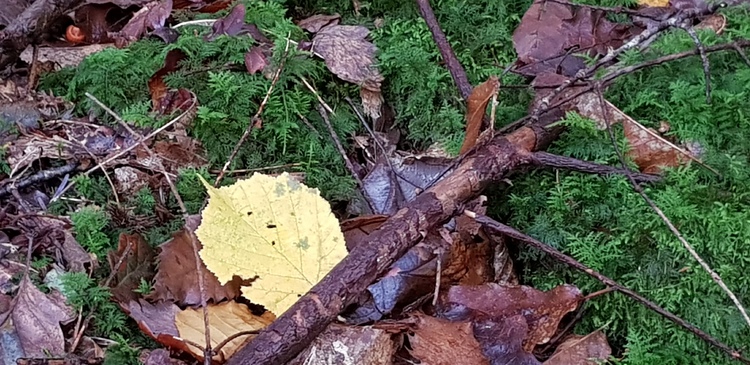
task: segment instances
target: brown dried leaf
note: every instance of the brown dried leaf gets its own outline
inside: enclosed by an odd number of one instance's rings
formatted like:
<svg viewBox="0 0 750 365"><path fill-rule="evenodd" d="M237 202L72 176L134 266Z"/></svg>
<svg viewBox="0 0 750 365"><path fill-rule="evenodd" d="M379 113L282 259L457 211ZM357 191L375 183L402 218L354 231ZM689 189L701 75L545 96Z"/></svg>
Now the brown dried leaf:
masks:
<svg viewBox="0 0 750 365"><path fill-rule="evenodd" d="M473 89L472 93L467 100L466 127L466 132L463 144L460 151L461 155L475 146L481 130L482 120L485 114L488 103L497 92L499 87L499 81L497 76L491 76L488 80Z"/></svg>
<svg viewBox="0 0 750 365"><path fill-rule="evenodd" d="M268 64L268 62L260 47L252 47L244 56L245 65L247 70L251 75L255 73L264 69Z"/></svg>
<svg viewBox="0 0 750 365"><path fill-rule="evenodd" d="M172 0L164 0L151 2L145 5L135 13L133 17L123 28L120 32L116 43L120 48L138 40L144 34L149 30L155 30L163 27L167 18L170 16L173 4Z"/></svg>
<svg viewBox="0 0 750 365"><path fill-rule="evenodd" d="M118 249L115 251L110 251L107 256L108 262L112 269L118 269L111 284L113 298L122 304L128 303L138 298L138 294L133 291L139 287L141 279L150 282L154 275L154 265L155 254L153 250L145 240L138 234L130 235L122 233L119 237ZM127 256L123 258L123 256L127 251Z"/></svg>
<svg viewBox="0 0 750 365"><path fill-rule="evenodd" d="M328 15L318 14L299 21L297 24L300 28L304 29L312 33L316 33L326 26L338 25L340 20L340 15L338 14Z"/></svg>
<svg viewBox="0 0 750 365"><path fill-rule="evenodd" d="M566 314L576 309L582 297L581 293L576 287L569 285L561 285L547 292L543 292L527 286L515 286L490 283L485 285L473 286L454 286L440 296L439 309L444 317L453 320L462 320L471 319L475 320L505 318L516 315L521 314L525 317L529 325L529 337L525 345L525 351L530 352L535 345L546 343L554 334L562 317Z"/></svg>
<svg viewBox="0 0 750 365"><path fill-rule="evenodd" d="M189 234L184 228L174 235L172 239L162 244L156 276L154 278L154 291L147 296L148 300L159 300L175 302L181 305L191 306L200 304L201 300L196 269L195 255ZM225 285L221 284L213 273L207 270L205 265L201 260L200 265L204 277L207 300L217 303L225 299L233 299L239 296L242 279L236 276ZM198 239L194 238L198 251L203 247Z"/></svg>
<svg viewBox="0 0 750 365"><path fill-rule="evenodd" d="M165 100L168 88L164 80L164 77L181 68L180 62L187 57L185 53L178 49L173 49L168 52L165 58L163 67L156 71L153 76L149 79L148 84L152 102L152 110L158 112L163 115L168 113Z"/></svg>
<svg viewBox="0 0 750 365"><path fill-rule="evenodd" d="M67 323L75 319L75 311L66 305L64 296L55 290L49 294L42 293L28 278L23 277L16 304L11 315L12 321L24 352L27 357L37 357L60 356L65 354L65 342L60 323Z"/></svg>
<svg viewBox="0 0 750 365"><path fill-rule="evenodd" d="M611 349L608 344L606 336L600 331L596 331L584 336L576 335L572 335L566 338L564 342L560 344L554 353L548 360L544 362L544 365L593 365L600 364L611 355Z"/></svg>
<svg viewBox="0 0 750 365"><path fill-rule="evenodd" d="M362 26L331 25L320 30L313 38L314 52L323 57L329 70L342 79L357 84L368 93L362 92L363 101L368 113L374 120L380 116L380 109L382 102L382 97L380 87L383 79L375 65L375 54L377 49L374 44L366 40L370 30Z"/></svg>
<svg viewBox="0 0 750 365"><path fill-rule="evenodd" d="M483 354L479 343L475 338L471 322L451 322L418 313L413 316L417 319L413 334L409 336L411 347L411 355L420 360L422 364L439 365L490 365L489 361Z"/></svg>
<svg viewBox="0 0 750 365"><path fill-rule="evenodd" d="M652 129L644 127L634 120L629 118L628 120L623 122L625 136L628 140L630 147L627 154L636 164L639 168L641 172L653 174L658 173L665 167L677 167L690 161L690 154L670 142L659 136L657 132Z"/></svg>

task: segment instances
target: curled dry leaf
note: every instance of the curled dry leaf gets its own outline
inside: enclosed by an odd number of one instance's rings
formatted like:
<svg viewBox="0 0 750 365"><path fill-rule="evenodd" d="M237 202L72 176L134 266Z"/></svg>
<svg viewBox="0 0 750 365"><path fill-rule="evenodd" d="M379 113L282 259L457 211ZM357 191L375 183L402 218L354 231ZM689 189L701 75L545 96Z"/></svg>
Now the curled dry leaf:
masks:
<svg viewBox="0 0 750 365"><path fill-rule="evenodd" d="M268 62L260 47L253 47L244 55L244 60L247 71L252 75L259 71L263 70L268 64Z"/></svg>
<svg viewBox="0 0 750 365"><path fill-rule="evenodd" d="M61 323L67 324L75 318L75 311L66 305L64 296L55 290L49 294L43 293L25 276L21 282L16 304L11 315L12 323L19 340L25 356L30 357L44 358L50 355L55 356L61 356L65 354L65 343Z"/></svg>
<svg viewBox="0 0 750 365"><path fill-rule="evenodd" d="M463 144L460 151L461 154L465 153L475 146L481 130L482 122L488 103L497 92L499 87L499 81L497 76L491 76L487 81L474 88L471 94L467 100L466 127L466 132Z"/></svg>
<svg viewBox="0 0 750 365"><path fill-rule="evenodd" d="M657 132L644 126L632 119L623 122L625 136L628 140L629 144L629 149L627 154L636 164L642 172L651 174L658 173L665 167L674 167L679 166L690 161L692 157L689 152L685 151L672 143L659 136Z"/></svg>
<svg viewBox="0 0 750 365"><path fill-rule="evenodd" d="M377 49L375 45L366 39L369 33L368 29L362 26L330 25L317 32L313 38L314 47L313 51L323 57L329 70L342 79L356 84L361 87L361 95L366 113L376 120L380 115L380 109L382 104L381 83L383 79L375 65L375 56Z"/></svg>

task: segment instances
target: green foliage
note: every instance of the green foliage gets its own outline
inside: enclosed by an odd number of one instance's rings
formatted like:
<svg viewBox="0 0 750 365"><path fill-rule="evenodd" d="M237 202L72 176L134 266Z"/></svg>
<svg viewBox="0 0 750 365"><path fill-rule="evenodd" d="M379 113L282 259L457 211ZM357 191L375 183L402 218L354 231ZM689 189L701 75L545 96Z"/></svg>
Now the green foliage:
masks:
<svg viewBox="0 0 750 365"><path fill-rule="evenodd" d="M49 265L54 262L53 258L48 256L44 256L35 258L31 261L31 265L34 269L39 270L46 268Z"/></svg>
<svg viewBox="0 0 750 365"><path fill-rule="evenodd" d="M142 215L153 215L156 205L156 201L151 191L148 187L143 187L137 192L133 198L135 208L134 213Z"/></svg>
<svg viewBox="0 0 750 365"><path fill-rule="evenodd" d="M71 218L76 239L81 246L89 252L94 254L99 258L104 258L107 251L113 248L113 245L106 233L105 230L109 223L109 218L105 212L98 208L89 206L71 214Z"/></svg>
<svg viewBox="0 0 750 365"><path fill-rule="evenodd" d="M112 189L108 182L104 176L96 176L92 177L88 175L80 174L73 177L72 181L77 192L85 198L100 205L106 205L108 201L112 198Z"/></svg>
<svg viewBox="0 0 750 365"><path fill-rule="evenodd" d="M141 365L141 361L139 360L140 352L138 348L129 346L127 341L121 336L115 339L117 340L118 344L111 346L107 349L103 363L103 365Z"/></svg>
<svg viewBox="0 0 750 365"><path fill-rule="evenodd" d="M5 146L0 146L0 173L4 174L9 175L11 170L10 166L6 161L7 147Z"/></svg>
<svg viewBox="0 0 750 365"><path fill-rule="evenodd" d="M64 273L60 278L62 285L62 292L66 297L69 304L76 310L83 310L85 314L93 311L97 314L93 317L93 324L94 332L98 335L108 337L122 333L126 327L127 316L110 300L111 294L108 288L97 285L94 279L90 278L85 273Z"/></svg>

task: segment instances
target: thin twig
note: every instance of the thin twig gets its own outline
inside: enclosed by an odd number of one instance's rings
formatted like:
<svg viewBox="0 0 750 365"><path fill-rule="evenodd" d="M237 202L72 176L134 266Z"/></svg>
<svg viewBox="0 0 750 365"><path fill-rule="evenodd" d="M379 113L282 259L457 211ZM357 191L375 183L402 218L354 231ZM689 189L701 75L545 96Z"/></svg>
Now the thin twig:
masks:
<svg viewBox="0 0 750 365"><path fill-rule="evenodd" d="M236 144L226 162L222 168L214 183L214 187L218 187L230 165L233 162L241 147L249 136L254 127L256 119L258 120L268 102L276 84L285 65L289 49L290 43L287 38L286 46L279 66L275 73L270 86L256 113L250 120L243 134Z"/></svg>
<svg viewBox="0 0 750 365"><path fill-rule="evenodd" d="M46 181L69 173L74 171L78 168L79 164L78 162L72 162L68 164L46 170L39 171L36 173L27 177L14 182L12 184L16 189L22 189L36 183ZM11 183L0 188L0 198L10 193L10 189Z"/></svg>
<svg viewBox="0 0 750 365"><path fill-rule="evenodd" d="M332 115L336 115L335 111L324 101L317 91L305 78L300 76L300 79L303 83L316 97L319 103Z"/></svg>
<svg viewBox="0 0 750 365"><path fill-rule="evenodd" d="M633 177L632 177L626 169L626 175L633 188L662 220L690 254L722 289L729 297L742 315L749 327L750 325L750 319L744 307L734 293L728 287L717 273L703 260L664 213L648 196L643 189ZM618 146L617 141L611 127L608 109L603 107L604 99L600 87L596 87L596 91L600 104L609 136L614 149L623 168L628 169L625 160Z"/></svg>
<svg viewBox="0 0 750 365"><path fill-rule="evenodd" d="M363 182L357 173L342 144L330 121L326 111L321 104L319 104L318 111L324 121L336 147L344 161L347 168L360 189L371 211L374 211L374 204L365 187Z"/></svg>
<svg viewBox="0 0 750 365"><path fill-rule="evenodd" d="M556 260L587 275L592 277L655 312L697 336L707 343L721 350L734 359L750 365L750 360L742 356L740 352L731 348L697 327L647 299L636 292L601 274L571 257L566 255L558 250L508 226L494 220L486 216L465 210L464 214L473 218L486 229L492 233L507 236L528 245L549 255Z"/></svg>
<svg viewBox="0 0 750 365"><path fill-rule="evenodd" d="M706 104L711 104L711 82L710 67L709 62L705 48L694 29L689 23L683 23L678 26L682 29L685 30L692 39L701 57L705 81Z"/></svg>

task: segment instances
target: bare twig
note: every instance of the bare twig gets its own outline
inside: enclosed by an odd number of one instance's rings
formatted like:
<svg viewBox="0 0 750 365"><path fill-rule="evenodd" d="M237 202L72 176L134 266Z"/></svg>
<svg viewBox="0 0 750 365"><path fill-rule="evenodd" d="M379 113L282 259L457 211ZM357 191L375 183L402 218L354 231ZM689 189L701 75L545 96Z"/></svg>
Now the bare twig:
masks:
<svg viewBox="0 0 750 365"><path fill-rule="evenodd" d="M734 293L728 287L717 273L700 257L691 244L688 243L681 233L664 213L648 196L643 189L627 170L627 166L624 157L619 148L610 124L609 110L603 107L604 99L600 88L598 85L595 90L599 99L607 130L612 144L622 166L626 171L626 175L633 188L662 220L673 234L682 244L690 254L722 289L729 297L740 312L749 327L750 325L750 319L744 307Z"/></svg>
<svg viewBox="0 0 750 365"><path fill-rule="evenodd" d="M746 364L750 364L750 360L742 356L740 352L731 348L692 324L650 301L634 291L603 275L552 247L541 242L508 226L494 220L486 216L465 210L464 214L475 219L479 223L486 229L493 233L507 236L524 243L549 255L556 260L589 276L590 276L650 309L681 327L696 335L707 343L723 351L733 359L740 361Z"/></svg>
<svg viewBox="0 0 750 365"><path fill-rule="evenodd" d="M20 189L24 188L36 183L49 180L69 173L74 171L78 168L79 164L78 162L72 162L62 166L40 171L27 177L14 182L12 184L15 188ZM2 197L9 194L11 184L9 184L0 188L0 197Z"/></svg>
<svg viewBox="0 0 750 365"><path fill-rule="evenodd" d="M633 172L610 166L598 164L569 157L557 155L541 151L532 153L532 163L538 166L549 167L564 169L586 173L590 173L602 175L624 175L629 174L640 182L653 183L661 180L661 176Z"/></svg>
<svg viewBox="0 0 750 365"><path fill-rule="evenodd" d="M214 183L214 187L218 187L230 165L233 162L241 147L249 136L254 127L255 122L261 115L265 108L283 69L284 68L290 45L289 39L287 39L286 46L282 58L281 63L275 73L270 86L255 115L251 118L243 134L236 144L226 162L222 168Z"/></svg>
<svg viewBox="0 0 750 365"><path fill-rule="evenodd" d="M336 115L335 111L324 101L317 91L304 77L300 77L300 79L303 83L316 97L319 103L324 107L327 112L333 115Z"/></svg>
<svg viewBox="0 0 750 365"><path fill-rule="evenodd" d="M709 104L711 103L711 84L710 67L709 62L705 48L694 29L690 24L684 22L678 26L687 32L695 44L701 58L704 73L705 83L706 103Z"/></svg>
<svg viewBox="0 0 750 365"><path fill-rule="evenodd" d="M364 184L357 173L342 144L330 121L327 113L323 106L319 104L318 110L328 129L332 139L336 147L344 161L347 168L360 189L371 211L374 211L374 207L372 199L364 188Z"/></svg>

